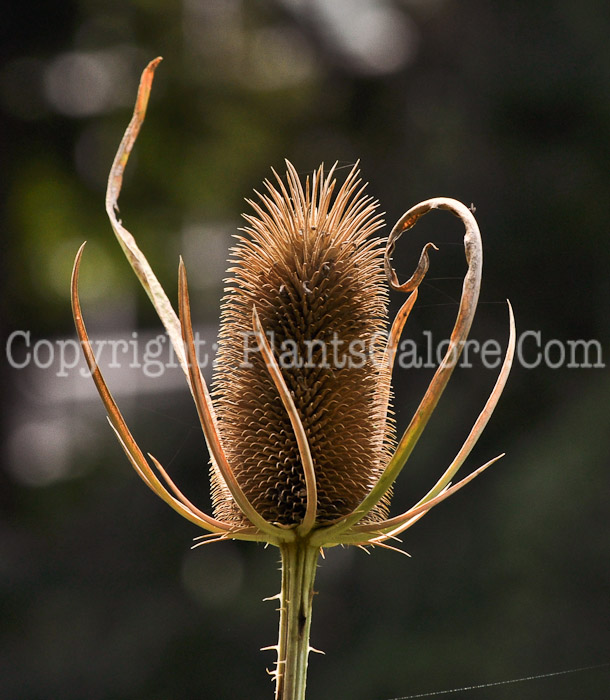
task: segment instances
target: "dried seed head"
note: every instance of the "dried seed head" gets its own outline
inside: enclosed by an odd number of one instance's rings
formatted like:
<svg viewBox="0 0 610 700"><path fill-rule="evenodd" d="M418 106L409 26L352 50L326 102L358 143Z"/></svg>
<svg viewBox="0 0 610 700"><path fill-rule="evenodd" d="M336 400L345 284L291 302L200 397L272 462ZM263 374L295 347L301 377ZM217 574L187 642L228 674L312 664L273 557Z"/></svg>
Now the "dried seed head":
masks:
<svg viewBox="0 0 610 700"><path fill-rule="evenodd" d="M265 181L266 193L260 196L260 203L250 202L256 214L245 216L248 225L233 252L231 273L223 302L215 376L214 397L225 453L244 492L257 511L269 521L286 525L300 524L306 509L306 483L293 428L259 351L252 329L252 310L256 309L292 396L310 444L318 488L317 523L323 524L350 513L365 497L379 477L389 457L392 429L386 420L385 389L390 375L382 360L387 329L387 288L384 275L382 250L371 236L382 224L375 201L365 195L355 167L333 199L333 170L325 176L322 166L303 187L295 169L289 162L286 185L277 177L277 186ZM237 524L245 522L216 470L212 468L212 490L216 517ZM377 519L385 514L388 502L383 502L367 519Z"/></svg>

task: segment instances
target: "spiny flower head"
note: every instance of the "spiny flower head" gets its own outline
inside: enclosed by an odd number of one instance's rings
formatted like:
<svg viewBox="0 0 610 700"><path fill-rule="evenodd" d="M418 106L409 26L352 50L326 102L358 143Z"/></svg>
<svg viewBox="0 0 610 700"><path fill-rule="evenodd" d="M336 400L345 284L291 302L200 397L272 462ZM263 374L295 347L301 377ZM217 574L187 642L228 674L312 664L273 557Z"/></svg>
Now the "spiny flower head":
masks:
<svg viewBox="0 0 610 700"><path fill-rule="evenodd" d="M287 162L287 184L276 175L277 185L265 182L266 191L257 202L250 202L256 214L244 216L249 224L234 250L222 313L216 367L214 402L227 458L249 501L267 521L296 526L306 513L307 489L296 437L288 415L258 347L252 328L253 307L275 352L309 444L317 483L317 523L321 524L349 514L363 500L381 474L391 452L383 388L389 379L382 340L387 336L387 288L383 267L383 252L373 234L383 224L376 212L377 203L365 196L355 167L337 192L333 170L326 176L322 167L303 186L293 165ZM218 471L212 471L215 517L243 525L243 514L222 490ZM372 515L380 518L385 510L385 501Z"/></svg>
<svg viewBox="0 0 610 700"><path fill-rule="evenodd" d="M131 435L96 363L83 321L78 294L79 250L72 279L72 299L76 326L88 364L116 434L131 463L147 485L177 511L218 538L262 540L276 545L301 540L316 548L338 544L379 545L393 539L438 504L488 467L493 459L456 484L450 484L487 423L507 379L514 351L515 329L510 307L510 338L506 358L491 395L456 458L427 493L403 515L387 518L391 486L417 443L453 371L471 325L478 298L483 251L478 227L470 210L455 200L440 197L417 204L399 218L382 250L374 236L382 222L354 167L337 190L334 168L326 175L322 166L303 184L294 167L288 162L286 183L276 175L276 184L266 181L266 192L250 203L255 213L246 215L247 225L235 246L222 311L213 400L198 366L192 330L186 270L181 260L179 268L179 316L175 313L148 262L116 214L124 169L145 115L156 59L143 73L134 114L121 143L109 179L105 206L117 238L168 332L195 401L210 454L214 518L201 511L183 495L152 455L155 472ZM396 444L389 416L391 370L399 339L429 265L427 243L413 276L401 285L390 262L397 240L422 216L433 209L447 209L463 220L465 229L464 244L468 266L456 320L445 355L406 430ZM390 288L410 294L387 332L387 290L384 272Z"/></svg>

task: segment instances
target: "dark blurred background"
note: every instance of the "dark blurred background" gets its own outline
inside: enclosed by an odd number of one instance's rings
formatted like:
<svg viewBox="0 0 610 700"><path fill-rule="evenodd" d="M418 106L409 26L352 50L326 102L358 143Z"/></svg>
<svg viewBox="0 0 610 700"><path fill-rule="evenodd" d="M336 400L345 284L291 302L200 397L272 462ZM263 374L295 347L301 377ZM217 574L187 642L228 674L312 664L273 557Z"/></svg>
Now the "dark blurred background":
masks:
<svg viewBox="0 0 610 700"><path fill-rule="evenodd" d="M151 494L134 474L115 441L89 379L58 365L63 340L75 338L69 305L69 274L78 245L88 239L81 275L82 300L89 331L96 338L154 340L163 330L113 238L103 207L106 176L131 111L140 72L149 60L161 54L148 117L127 173L120 211L173 299L179 253L186 258L197 330L214 342L228 251L247 198L288 157L304 175L322 162L348 167L357 160L390 225L418 200L444 194L475 205L485 244L484 282L473 337L507 343L506 297L512 301L521 335L523 352L493 419L467 464L472 469L502 451L508 455L490 471L406 533L404 546L411 559L387 551L329 550L319 572L311 642L327 654L311 658L308 697L376 700L598 664L610 660L608 503L610 454L610 253L608 220L610 143L610 8L603 0L521 2L433 0L140 0L136 2L73 0L65 3L5 3L0 11L0 90L3 211L1 272L3 329L0 560L0 697L18 700L166 700L170 698L272 698L272 653L257 650L277 641L276 605L260 601L279 590L278 551L246 543L223 543L190 551L196 529ZM209 508L206 450L180 369L155 377L155 366L128 368L124 362L106 376L140 445L162 461L191 498ZM496 379L476 356L472 368L458 370L396 489L395 514L416 501L456 453ZM412 272L422 243L432 237L440 248L406 333L423 347L427 329L440 341L452 327L464 268L460 223L444 212L427 216L394 256L402 279ZM489 700L607 698L608 667L468 693ZM397 423L403 429L433 371L396 369ZM588 362L581 351L570 364L570 340L594 341Z"/></svg>

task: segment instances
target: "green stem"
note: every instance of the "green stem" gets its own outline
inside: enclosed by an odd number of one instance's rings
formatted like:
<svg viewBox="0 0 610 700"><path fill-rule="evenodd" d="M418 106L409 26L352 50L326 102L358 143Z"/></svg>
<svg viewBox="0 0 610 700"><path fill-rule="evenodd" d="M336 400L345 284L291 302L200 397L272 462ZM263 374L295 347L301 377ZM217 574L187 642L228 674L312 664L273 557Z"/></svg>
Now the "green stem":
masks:
<svg viewBox="0 0 610 700"><path fill-rule="evenodd" d="M306 674L310 648L309 643L314 582L319 551L318 547L312 547L307 539L280 544L282 571L282 588L280 596L280 618L276 683L276 700L305 700Z"/></svg>

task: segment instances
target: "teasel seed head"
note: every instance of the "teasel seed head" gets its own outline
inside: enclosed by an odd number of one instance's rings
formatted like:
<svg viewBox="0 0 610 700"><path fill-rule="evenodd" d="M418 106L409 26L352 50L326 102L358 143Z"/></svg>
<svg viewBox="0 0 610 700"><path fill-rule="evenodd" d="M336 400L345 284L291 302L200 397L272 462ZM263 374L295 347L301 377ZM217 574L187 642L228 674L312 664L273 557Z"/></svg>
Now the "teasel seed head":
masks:
<svg viewBox="0 0 610 700"><path fill-rule="evenodd" d="M383 223L377 211L377 202L366 195L355 166L338 189L333 168L327 175L321 166L303 185L294 167L287 161L286 184L276 175L276 185L267 180L258 202L249 201L255 213L244 216L248 224L233 251L222 309L213 396L226 455L248 500L267 521L287 526L300 524L307 508L305 477L294 430L254 338L252 320L254 307L281 367L284 380L291 393L309 443L317 482L317 524L324 524L351 513L378 480L391 453L393 433L381 387L389 383L389 372L383 361L387 327L387 286L383 265L383 251L374 235ZM211 470L215 517L244 526L242 512L227 493L216 469ZM367 516L369 521L385 517L388 501L387 497Z"/></svg>
<svg viewBox="0 0 610 700"><path fill-rule="evenodd" d="M500 454L454 484L455 477L486 426L508 378L516 346L516 328L509 303L509 345L494 388L457 455L425 495L400 515L388 517L388 504L392 486L418 442L452 374L469 333L478 300L482 266L482 240L472 210L456 200L439 196L412 206L395 224L382 251L373 236L382 224L375 201L365 195L355 166L335 195L334 167L326 176L321 166L303 186L294 167L287 162L287 181L265 182L266 191L255 204L234 254L223 306L213 402L197 360L185 263L179 260L178 315L132 235L117 216L124 170L144 119L158 57L149 63L142 74L134 111L112 164L106 195L106 210L119 243L165 327L193 397L211 459L212 499L216 517L210 516L190 501L155 457L143 453L131 433L98 366L83 319L78 290L83 243L75 258L71 287L74 321L87 364L121 447L143 482L178 513L207 532L194 546L229 539L252 540L278 546L282 557L282 589L278 596L280 619L275 670L276 700L304 700L314 582L318 557L325 547L343 545L395 547L399 535L497 461ZM394 446L393 426L388 419L391 371L403 330L429 266L430 242L423 248L417 268L409 280L401 284L391 262L397 241L426 213L441 208L462 219L467 267L456 317L446 351L406 429ZM392 290L409 293L388 331L386 279Z"/></svg>
<svg viewBox="0 0 610 700"><path fill-rule="evenodd" d="M186 266L179 261L178 315L134 238L117 216L124 170L145 115L157 59L151 61L142 74L133 114L111 167L106 196L106 210L119 243L165 327L194 399L212 464L212 497L216 518L203 512L183 494L157 459L143 453L131 433L100 371L85 327L77 288L83 245L76 256L71 287L74 321L86 360L112 426L132 466L148 487L180 514L206 531L198 543L229 539L255 540L287 548L305 546L313 550L338 545L387 546L431 510L499 460L494 458L458 481L453 481L488 423L508 378L516 346L516 330L510 304L508 349L494 388L456 457L423 497L401 515L387 516L392 486L416 446L452 374L471 327L479 295L482 266L482 241L472 210L456 200L439 196L414 205L395 223L382 250L374 236L382 222L354 167L337 189L333 169L326 175L322 166L302 184L294 167L288 162L286 183L276 173L276 183L265 182L266 192L260 196L235 249L223 306L213 401L198 363L191 318ZM456 317L446 351L407 427L394 446L394 430L388 415L391 396L390 377L402 333L429 265L430 242L423 248L417 268L409 280L400 283L391 261L398 240L423 216L433 210L447 210L462 220L467 267ZM409 293L387 333L387 282L392 290Z"/></svg>

